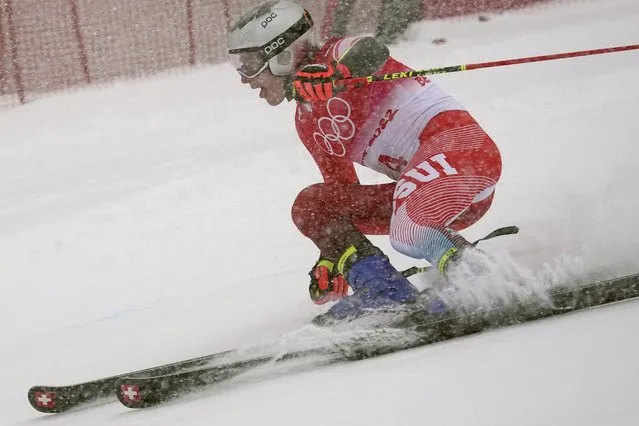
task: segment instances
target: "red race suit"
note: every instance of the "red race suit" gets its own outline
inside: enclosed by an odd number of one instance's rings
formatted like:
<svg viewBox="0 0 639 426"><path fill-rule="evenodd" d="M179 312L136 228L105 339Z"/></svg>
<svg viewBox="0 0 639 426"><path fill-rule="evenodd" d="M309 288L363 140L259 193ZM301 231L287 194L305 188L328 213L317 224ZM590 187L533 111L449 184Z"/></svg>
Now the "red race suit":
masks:
<svg viewBox="0 0 639 426"><path fill-rule="evenodd" d="M449 249L468 243L456 232L473 224L485 214L492 202L496 184L501 174L501 156L494 142L459 102L426 77L414 77L374 83L340 92L327 101L299 102L296 111L296 126L299 136L320 169L324 182L305 188L298 196L292 208L293 220L303 234L316 241L326 226L341 216L347 216L362 233L368 235L389 235L392 246L399 252L411 257L425 259L434 265ZM361 37L330 39L315 56L314 62L330 64L342 60ZM372 185L360 185L353 163L357 163L388 176L394 183ZM413 70L389 56L375 75L407 72Z"/></svg>

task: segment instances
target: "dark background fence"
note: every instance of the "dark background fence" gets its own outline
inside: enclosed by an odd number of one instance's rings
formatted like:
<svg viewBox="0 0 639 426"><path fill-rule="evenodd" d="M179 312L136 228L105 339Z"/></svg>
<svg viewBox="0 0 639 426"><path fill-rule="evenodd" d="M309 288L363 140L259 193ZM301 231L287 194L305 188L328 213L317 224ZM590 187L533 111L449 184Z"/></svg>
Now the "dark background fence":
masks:
<svg viewBox="0 0 639 426"><path fill-rule="evenodd" d="M228 26L247 8L260 0L0 0L0 106L16 105L48 93L90 84L106 83L119 78L134 78L146 76L165 70L225 60L225 43ZM345 2L353 4L346 27L339 31L349 33L375 31L384 0L300 0L301 4L309 10L325 36L334 32L334 10ZM542 2L546 0L422 0L422 19L434 19L478 12L501 11Z"/></svg>

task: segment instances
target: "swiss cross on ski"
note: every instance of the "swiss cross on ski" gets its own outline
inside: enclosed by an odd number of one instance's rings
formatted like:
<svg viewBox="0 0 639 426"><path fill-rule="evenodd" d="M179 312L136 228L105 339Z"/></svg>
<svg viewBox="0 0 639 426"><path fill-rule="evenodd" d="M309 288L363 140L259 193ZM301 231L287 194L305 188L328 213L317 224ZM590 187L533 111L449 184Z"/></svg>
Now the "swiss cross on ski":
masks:
<svg viewBox="0 0 639 426"><path fill-rule="evenodd" d="M55 402L55 394L51 392L35 392L34 396L37 406L51 409L55 407L56 403Z"/></svg>
<svg viewBox="0 0 639 426"><path fill-rule="evenodd" d="M126 384L122 384L120 387L120 391L125 401L140 402L141 400L140 391L138 386Z"/></svg>

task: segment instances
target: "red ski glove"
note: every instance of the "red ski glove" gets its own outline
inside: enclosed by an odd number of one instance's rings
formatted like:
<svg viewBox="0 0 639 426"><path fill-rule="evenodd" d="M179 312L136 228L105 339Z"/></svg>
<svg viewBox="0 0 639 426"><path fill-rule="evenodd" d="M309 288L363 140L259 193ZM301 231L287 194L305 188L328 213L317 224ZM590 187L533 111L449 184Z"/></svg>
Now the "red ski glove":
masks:
<svg viewBox="0 0 639 426"><path fill-rule="evenodd" d="M320 64L309 64L302 67L297 71L293 80L293 84L295 91L295 100L310 102L317 101L326 101L334 96L338 89L333 86L333 81L337 79L346 78L351 78L350 72L345 65L337 63L331 65L318 63Z"/></svg>
<svg viewBox="0 0 639 426"><path fill-rule="evenodd" d="M342 299L347 297L349 286L342 274L333 275L334 263L324 259L320 259L313 268L310 273L311 281L309 287L309 295L315 304L322 305L328 302Z"/></svg>

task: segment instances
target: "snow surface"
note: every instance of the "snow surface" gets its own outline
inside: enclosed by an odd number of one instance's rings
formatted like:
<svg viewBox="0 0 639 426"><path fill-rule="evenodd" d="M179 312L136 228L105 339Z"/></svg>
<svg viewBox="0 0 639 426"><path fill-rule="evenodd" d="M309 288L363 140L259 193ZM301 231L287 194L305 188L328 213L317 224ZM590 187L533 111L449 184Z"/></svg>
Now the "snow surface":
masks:
<svg viewBox="0 0 639 426"><path fill-rule="evenodd" d="M311 242L299 235L290 220L289 209L298 191L319 179L319 174L295 134L292 104L272 109L241 83L228 65L217 65L186 74L118 84L49 98L1 112L0 171L0 280L3 290L0 302L0 424L6 425L42 424L53 425L400 425L572 426L639 424L639 340L639 304L633 302L484 334L371 360L317 369L274 378L251 376L163 407L134 412L115 403L56 416L39 415L27 404L26 391L33 384L67 384L271 340L302 326L322 310L306 300L307 272L317 253ZM483 245L487 252L506 251L532 271L545 270L616 275L638 271L639 153L636 125L639 115L639 51L437 76L436 81L464 102L501 147L505 165L494 205L485 218L464 234L475 239L501 225L519 224L521 235L497 239ZM485 24L473 18L420 24L410 29L407 40L392 48L393 55L416 67L422 68L639 43L639 2L635 0L590 0L494 16ZM391 252L394 261L400 268L416 263ZM360 169L366 183L384 179ZM445 45L432 45L431 39L445 37ZM383 237L374 241L391 251Z"/></svg>

